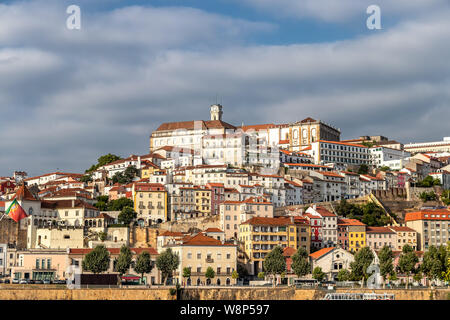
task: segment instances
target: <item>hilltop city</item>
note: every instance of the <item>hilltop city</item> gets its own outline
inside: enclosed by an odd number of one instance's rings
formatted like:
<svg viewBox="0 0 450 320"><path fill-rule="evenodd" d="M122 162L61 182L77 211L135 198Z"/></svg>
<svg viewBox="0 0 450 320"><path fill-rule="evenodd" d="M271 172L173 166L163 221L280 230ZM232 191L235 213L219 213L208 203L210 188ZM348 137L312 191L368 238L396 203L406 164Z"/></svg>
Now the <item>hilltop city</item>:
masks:
<svg viewBox="0 0 450 320"><path fill-rule="evenodd" d="M341 140L341 130L320 120L309 117L290 123L235 126L223 120L224 108L218 103L210 106L210 120L201 120L163 123L151 133L148 150L125 158L114 154L99 155L98 161L84 172L43 172L38 176L29 177L25 168L19 168L9 177L0 177L0 282L15 284L51 284L64 283L75 274L82 274L82 284L89 282L140 286L179 285L184 286L295 285L356 283L364 286L370 277L369 265L375 263L380 267L381 284L385 287L448 285L449 278L450 204L450 136L434 142L405 144L382 135L354 137L350 140Z"/></svg>

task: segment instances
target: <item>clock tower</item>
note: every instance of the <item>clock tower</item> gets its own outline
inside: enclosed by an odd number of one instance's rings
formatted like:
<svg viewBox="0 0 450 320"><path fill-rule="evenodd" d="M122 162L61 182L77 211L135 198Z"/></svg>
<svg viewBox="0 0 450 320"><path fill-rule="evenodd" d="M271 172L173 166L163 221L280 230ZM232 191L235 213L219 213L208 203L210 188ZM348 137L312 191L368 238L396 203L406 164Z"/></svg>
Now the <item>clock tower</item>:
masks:
<svg viewBox="0 0 450 320"><path fill-rule="evenodd" d="M211 120L222 120L222 116L223 112L222 109L222 105L218 104L214 104L213 106L212 104L210 108Z"/></svg>

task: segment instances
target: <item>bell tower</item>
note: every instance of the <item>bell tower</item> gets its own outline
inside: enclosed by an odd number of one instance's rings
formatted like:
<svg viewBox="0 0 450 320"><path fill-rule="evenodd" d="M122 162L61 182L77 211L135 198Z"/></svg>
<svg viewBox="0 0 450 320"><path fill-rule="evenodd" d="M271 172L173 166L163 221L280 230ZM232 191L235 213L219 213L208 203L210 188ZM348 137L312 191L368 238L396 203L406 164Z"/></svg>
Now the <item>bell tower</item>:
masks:
<svg viewBox="0 0 450 320"><path fill-rule="evenodd" d="M222 120L223 111L222 110L222 105L218 104L214 104L213 106L212 104L210 108L211 120Z"/></svg>

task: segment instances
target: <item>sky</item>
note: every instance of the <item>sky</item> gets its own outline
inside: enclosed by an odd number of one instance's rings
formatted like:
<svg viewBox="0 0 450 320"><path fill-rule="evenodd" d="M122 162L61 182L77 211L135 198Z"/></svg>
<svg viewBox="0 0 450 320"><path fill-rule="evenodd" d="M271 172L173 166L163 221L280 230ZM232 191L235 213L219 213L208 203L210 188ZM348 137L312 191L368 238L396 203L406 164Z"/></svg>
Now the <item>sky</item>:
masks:
<svg viewBox="0 0 450 320"><path fill-rule="evenodd" d="M345 0L136 0L24 0L26 1L0 1L0 176L10 176L14 170L27 171L30 176L56 171L83 172L103 154L111 153L123 156L148 153L150 133L165 121L209 120L209 106L219 99L224 109L223 120L232 124L290 123L309 117L321 120L341 129L343 140L366 135L383 135L404 143L440 140L449 135L450 103L450 2L446 0ZM381 10L381 30L369 30L366 25L368 5L377 4ZM81 10L81 30L69 30L66 26L68 5L78 5Z"/></svg>

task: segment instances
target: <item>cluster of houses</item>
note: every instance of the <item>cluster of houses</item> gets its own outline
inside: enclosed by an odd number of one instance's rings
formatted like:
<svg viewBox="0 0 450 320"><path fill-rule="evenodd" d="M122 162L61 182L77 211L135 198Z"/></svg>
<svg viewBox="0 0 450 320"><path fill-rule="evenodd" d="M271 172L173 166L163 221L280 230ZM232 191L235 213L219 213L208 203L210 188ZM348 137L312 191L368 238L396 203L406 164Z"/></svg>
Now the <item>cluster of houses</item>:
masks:
<svg viewBox="0 0 450 320"><path fill-rule="evenodd" d="M254 277L262 270L264 258L275 246L282 246L287 260L300 248L306 248L313 265L320 265L331 280L341 268L348 268L354 253L366 246L378 252L385 244L398 254L406 243L419 253L432 246L445 245L450 239L450 210L439 208L407 213L403 224L371 228L358 220L340 217L329 207L317 203L359 198L378 190L405 188L430 176L440 181L442 189L450 190L450 140L444 139L443 143L423 145L404 145L381 136L361 137L357 139L340 141L340 130L319 120L309 118L289 124L244 125L237 127L222 121L222 105L212 105L210 120L164 123L151 134L149 154L135 155L106 164L87 174L55 172L29 178L25 172L15 172L13 177L0 177L0 212L5 212L15 199L29 216L15 224L5 215L0 222L0 274L15 278L46 279L64 279L68 266L79 266L85 254L100 244L105 245L112 255L110 273L115 271L115 261L122 245L130 246L135 256L146 249L154 260L165 249L170 248L182 258L175 276L179 281L195 285L209 284L226 285L237 282L232 275L239 265ZM109 202L128 197L137 215L134 225L126 226L119 224L117 211L101 211L96 205L99 196L107 196ZM159 227L166 222L199 221L202 217L216 217L214 227L188 232L173 232ZM136 245L136 228L157 230L149 243ZM113 182L114 177L132 166L136 173L133 179L123 184ZM161 277L155 267L147 277L149 283L160 283ZM205 277L207 267L212 267L216 275L213 280ZM184 280L182 270L187 267L191 269L191 277ZM291 205L292 210L278 210Z"/></svg>

